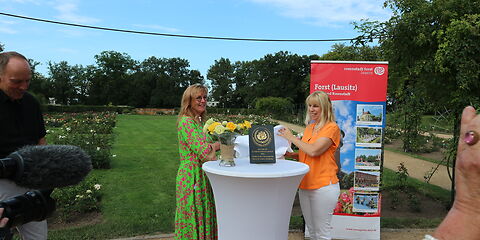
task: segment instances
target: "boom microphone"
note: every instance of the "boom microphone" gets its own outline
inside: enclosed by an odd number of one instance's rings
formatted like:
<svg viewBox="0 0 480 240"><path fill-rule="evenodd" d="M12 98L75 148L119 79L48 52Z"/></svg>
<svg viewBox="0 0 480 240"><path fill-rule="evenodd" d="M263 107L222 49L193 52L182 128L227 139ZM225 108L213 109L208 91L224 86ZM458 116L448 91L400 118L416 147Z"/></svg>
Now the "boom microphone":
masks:
<svg viewBox="0 0 480 240"><path fill-rule="evenodd" d="M33 189L49 189L74 185L82 181L91 170L92 166L90 157L79 147L68 145L37 145L33 146L25 146L7 156L8 157L0 160L0 178L6 178L10 179L20 186Z"/></svg>

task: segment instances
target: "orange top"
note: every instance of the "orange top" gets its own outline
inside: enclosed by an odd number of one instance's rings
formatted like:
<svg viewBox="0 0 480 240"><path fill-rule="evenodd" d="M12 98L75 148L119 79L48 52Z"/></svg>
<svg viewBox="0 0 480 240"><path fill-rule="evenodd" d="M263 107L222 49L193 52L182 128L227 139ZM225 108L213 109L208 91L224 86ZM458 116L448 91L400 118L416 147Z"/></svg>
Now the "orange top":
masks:
<svg viewBox="0 0 480 240"><path fill-rule="evenodd" d="M336 174L338 170L338 167L336 163L334 154L340 142L340 130L335 122L329 122L322 127L315 135L313 132L314 128L314 124L309 124L305 130L301 141L311 144L317 141L319 138L324 137L329 138L332 142L332 144L322 155L314 157L309 156L301 150L299 152L299 161L305 163L310 167L310 171L306 174L300 184L299 188L304 189L317 189L330 184L334 184L339 181Z"/></svg>

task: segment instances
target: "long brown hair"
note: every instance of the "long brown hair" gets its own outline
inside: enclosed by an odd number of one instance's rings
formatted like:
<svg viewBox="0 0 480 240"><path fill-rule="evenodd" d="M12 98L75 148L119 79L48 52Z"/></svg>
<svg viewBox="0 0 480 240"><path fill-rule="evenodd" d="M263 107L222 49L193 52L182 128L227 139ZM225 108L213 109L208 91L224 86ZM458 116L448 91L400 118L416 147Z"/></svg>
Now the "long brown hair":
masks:
<svg viewBox="0 0 480 240"><path fill-rule="evenodd" d="M307 97L305 102L306 104L306 110L305 125L309 125L311 120L310 116L308 112L308 107L309 103L311 103L318 104L321 108L321 115L318 123L316 124L315 129L317 130L323 127L326 123L331 122L335 122L335 118L331 101L329 97L325 92L321 91L315 91Z"/></svg>
<svg viewBox="0 0 480 240"><path fill-rule="evenodd" d="M191 85L184 91L181 102L181 105L177 121L177 125L178 124L183 116L187 116L192 118L193 120L196 117L192 110L191 104L192 100L198 92L205 92L205 94L208 94L208 88L201 84L194 84L192 85ZM204 111L199 117L201 122L205 121L205 117L206 111Z"/></svg>

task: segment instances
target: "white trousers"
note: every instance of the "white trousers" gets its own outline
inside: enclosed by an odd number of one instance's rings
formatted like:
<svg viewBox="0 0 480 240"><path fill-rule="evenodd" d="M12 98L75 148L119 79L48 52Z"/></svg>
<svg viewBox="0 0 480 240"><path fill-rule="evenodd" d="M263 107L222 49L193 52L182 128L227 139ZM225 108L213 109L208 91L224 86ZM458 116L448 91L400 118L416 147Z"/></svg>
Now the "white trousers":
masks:
<svg viewBox="0 0 480 240"><path fill-rule="evenodd" d="M22 237L23 240L47 240L47 232L48 232L46 219L39 222L33 221L17 227L17 229ZM17 185L13 182L9 180L4 179L0 179L0 201L26 193L29 189L24 188Z"/></svg>
<svg viewBox="0 0 480 240"><path fill-rule="evenodd" d="M316 240L324 239L331 240L331 228L330 224L332 217L333 211L337 203L340 192L340 188L338 183L334 184L331 184L318 189L309 190L299 189L299 196L300 204L305 221L306 227L308 229L310 240Z"/></svg>

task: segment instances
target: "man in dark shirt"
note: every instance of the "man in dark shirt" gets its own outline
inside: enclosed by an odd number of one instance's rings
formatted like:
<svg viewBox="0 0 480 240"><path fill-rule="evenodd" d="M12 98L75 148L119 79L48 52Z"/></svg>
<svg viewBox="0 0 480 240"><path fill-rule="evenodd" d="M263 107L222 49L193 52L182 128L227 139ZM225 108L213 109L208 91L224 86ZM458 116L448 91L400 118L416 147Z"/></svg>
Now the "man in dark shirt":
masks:
<svg viewBox="0 0 480 240"><path fill-rule="evenodd" d="M33 96L26 92L29 86L32 74L30 66L26 58L22 55L16 52L4 52L0 54L0 158L4 158L9 154L17 149L26 145L42 145L46 144L45 136L46 134L44 123L39 103ZM47 240L47 224L45 220L40 222L32 222L16 227L24 240ZM14 182L6 179L0 179L0 201L15 196L23 194L29 190L25 188L17 186Z"/></svg>

